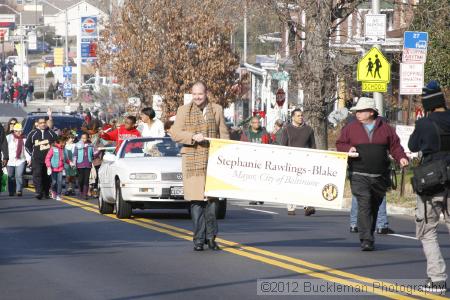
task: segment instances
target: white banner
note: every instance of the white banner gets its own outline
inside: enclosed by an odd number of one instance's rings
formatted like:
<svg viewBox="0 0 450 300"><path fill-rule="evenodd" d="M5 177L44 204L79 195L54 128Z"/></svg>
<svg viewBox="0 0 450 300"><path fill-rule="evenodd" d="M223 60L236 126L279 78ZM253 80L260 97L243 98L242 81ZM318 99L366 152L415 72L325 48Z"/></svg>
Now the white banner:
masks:
<svg viewBox="0 0 450 300"><path fill-rule="evenodd" d="M412 153L408 146L409 139L415 128L415 126L397 125L396 126L396 132L400 139L401 146L403 147L406 154L410 157L417 157L419 153Z"/></svg>
<svg viewBox="0 0 450 300"><path fill-rule="evenodd" d="M346 153L271 145L257 144L227 140L211 139L205 192L207 196L234 199L249 200L313 206L326 208L341 209L342 205L348 157Z"/></svg>

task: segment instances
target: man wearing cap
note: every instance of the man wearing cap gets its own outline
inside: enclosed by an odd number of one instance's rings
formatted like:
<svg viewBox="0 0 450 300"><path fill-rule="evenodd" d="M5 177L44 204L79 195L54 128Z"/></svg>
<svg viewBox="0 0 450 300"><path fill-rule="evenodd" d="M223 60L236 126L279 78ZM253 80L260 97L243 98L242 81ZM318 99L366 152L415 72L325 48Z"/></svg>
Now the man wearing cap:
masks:
<svg viewBox="0 0 450 300"><path fill-rule="evenodd" d="M395 132L395 129L388 125L382 118L378 116L378 111L372 98L361 97L356 106L350 109L355 112L356 120L343 128L341 134L336 143L337 150L343 152L358 153L358 157L353 158L349 157L349 172L352 194L356 197L358 205L358 218L357 223L362 251L374 251L374 233L378 211L384 197L389 186L389 168L390 162L388 156L389 152L399 164L402 168L408 165L408 159L400 143L400 139Z"/></svg>
<svg viewBox="0 0 450 300"><path fill-rule="evenodd" d="M434 193L418 195L416 213L416 236L421 241L427 262L427 271L428 279L422 289L423 291L441 293L446 291L446 282L447 278L445 261L442 256L438 242L437 233L437 228L441 213L444 212L445 224L450 232L450 218L448 214L450 182L448 181L440 188L436 188ZM450 165L450 110L447 110L445 99L437 81L432 81L423 89L422 100L423 108L428 113L427 117L416 120L415 129L409 139L408 146L412 152L421 152L422 156L422 163L426 163L437 160Z"/></svg>

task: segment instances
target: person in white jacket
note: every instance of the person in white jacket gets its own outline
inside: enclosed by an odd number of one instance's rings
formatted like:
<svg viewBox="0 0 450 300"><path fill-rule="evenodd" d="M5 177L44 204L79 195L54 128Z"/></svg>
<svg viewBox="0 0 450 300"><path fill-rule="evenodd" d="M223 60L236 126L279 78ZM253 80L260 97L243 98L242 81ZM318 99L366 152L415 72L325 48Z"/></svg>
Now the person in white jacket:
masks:
<svg viewBox="0 0 450 300"><path fill-rule="evenodd" d="M160 120L155 118L156 114L154 110L152 108L148 107L147 108L143 108L141 111L140 116L142 123L138 126L138 130L140 131L142 137L151 137L158 138L163 137L165 136L164 125Z"/></svg>
<svg viewBox="0 0 450 300"><path fill-rule="evenodd" d="M9 195L12 196L16 195L18 196L22 196L23 184L23 176L27 162L29 165L31 159L24 146L25 144L25 138L23 135L23 131L21 123L16 123L13 128L13 132L6 136L8 144L8 148L9 158L7 165L8 179L8 187Z"/></svg>

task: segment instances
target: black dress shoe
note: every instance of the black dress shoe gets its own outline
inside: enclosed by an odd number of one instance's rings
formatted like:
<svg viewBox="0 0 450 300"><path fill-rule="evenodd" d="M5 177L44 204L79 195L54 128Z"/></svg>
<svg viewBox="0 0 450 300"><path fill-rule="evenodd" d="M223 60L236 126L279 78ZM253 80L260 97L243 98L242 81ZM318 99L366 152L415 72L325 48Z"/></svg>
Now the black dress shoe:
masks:
<svg viewBox="0 0 450 300"><path fill-rule="evenodd" d="M361 250L364 251L374 251L374 243L370 241L363 241L361 244Z"/></svg>
<svg viewBox="0 0 450 300"><path fill-rule="evenodd" d="M384 227L386 228L377 228L376 230L377 234L393 234L396 232L394 231L390 228L388 227Z"/></svg>
<svg viewBox="0 0 450 300"><path fill-rule="evenodd" d="M22 192L17 192L17 196L20 197L24 196L23 195Z"/></svg>
<svg viewBox="0 0 450 300"><path fill-rule="evenodd" d="M309 216L315 214L315 212L316 212L314 207L306 207L305 206L304 211L305 216Z"/></svg>
<svg viewBox="0 0 450 300"><path fill-rule="evenodd" d="M358 227L354 226L351 226L350 228L350 232L353 233L358 233Z"/></svg>
<svg viewBox="0 0 450 300"><path fill-rule="evenodd" d="M208 248L214 251L216 251L221 250L217 243L213 240L208 240Z"/></svg>
<svg viewBox="0 0 450 300"><path fill-rule="evenodd" d="M43 195L41 194L36 194L35 197L36 199L41 200L43 197Z"/></svg>
<svg viewBox="0 0 450 300"><path fill-rule="evenodd" d="M11 193L10 191L9 196L11 197L15 196L15 193Z"/></svg>
<svg viewBox="0 0 450 300"><path fill-rule="evenodd" d="M203 251L204 249L202 244L197 244L199 245L194 245L194 249L192 250L197 251Z"/></svg>

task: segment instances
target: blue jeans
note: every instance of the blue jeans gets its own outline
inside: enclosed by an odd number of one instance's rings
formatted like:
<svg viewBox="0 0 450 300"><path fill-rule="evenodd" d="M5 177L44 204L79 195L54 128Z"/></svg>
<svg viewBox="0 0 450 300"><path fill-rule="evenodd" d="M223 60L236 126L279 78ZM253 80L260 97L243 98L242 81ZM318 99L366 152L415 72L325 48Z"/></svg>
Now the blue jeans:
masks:
<svg viewBox="0 0 450 300"><path fill-rule="evenodd" d="M9 193L20 192L22 192L23 186L23 176L25 168L26 163L24 161L23 163L17 166L7 166L8 178L8 189Z"/></svg>
<svg viewBox="0 0 450 300"><path fill-rule="evenodd" d="M61 195L62 191L63 172L62 171L60 172L52 172L51 176L52 180L52 192L56 193L57 195Z"/></svg>
<svg viewBox="0 0 450 300"><path fill-rule="evenodd" d="M387 228L389 224L388 221L387 216L386 199L386 195L383 199L383 201L380 206L379 209L377 217L376 228ZM358 206L357 201L355 196L352 196L352 201L350 219L350 226L352 227L356 227L357 225L357 220Z"/></svg>

